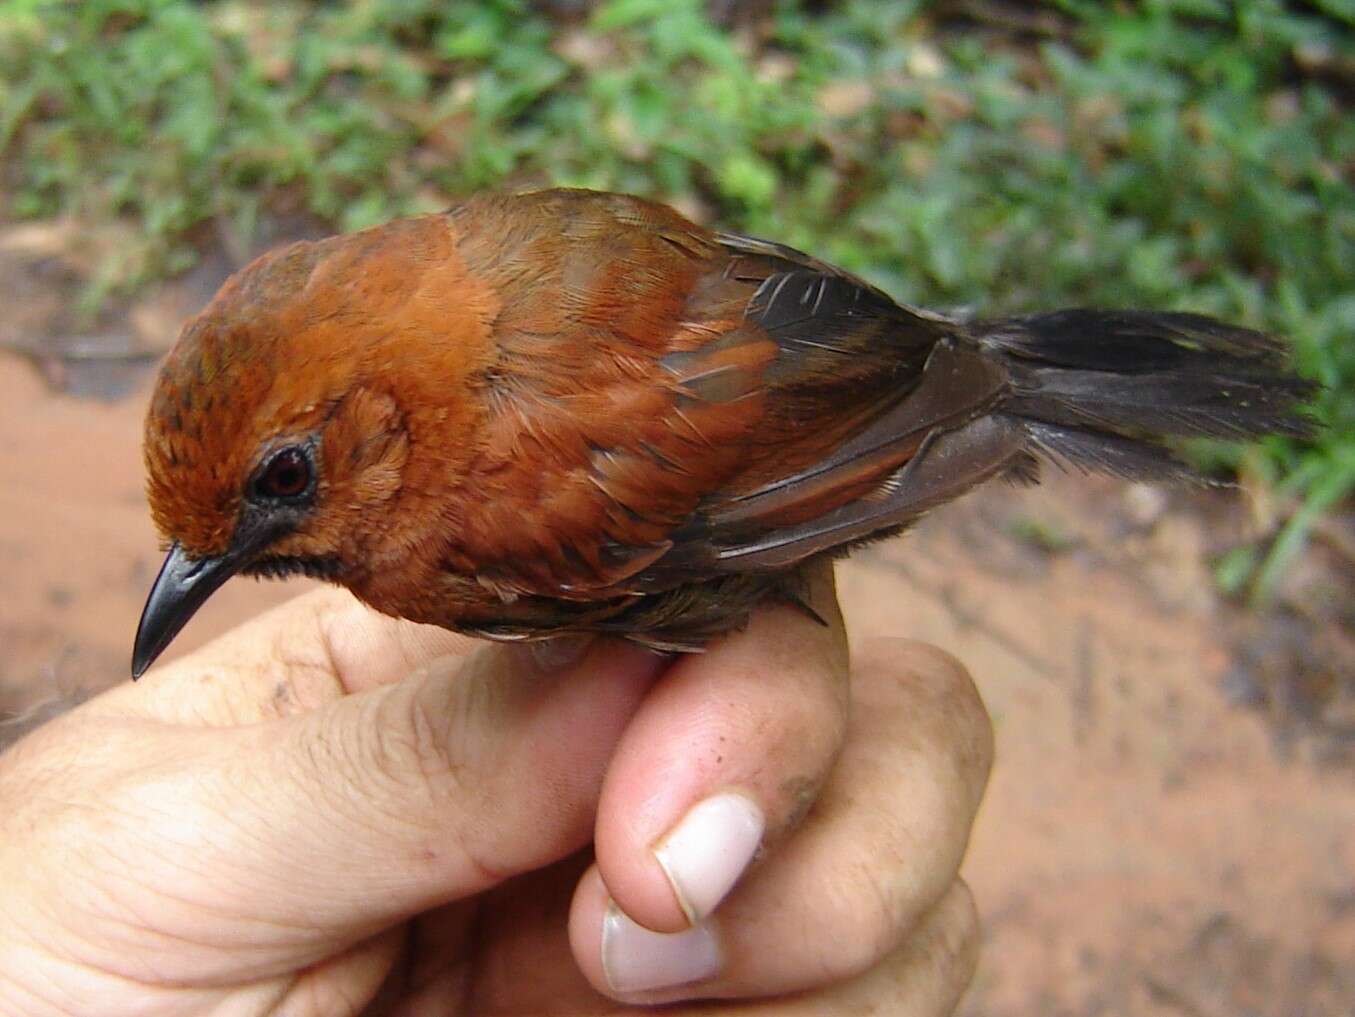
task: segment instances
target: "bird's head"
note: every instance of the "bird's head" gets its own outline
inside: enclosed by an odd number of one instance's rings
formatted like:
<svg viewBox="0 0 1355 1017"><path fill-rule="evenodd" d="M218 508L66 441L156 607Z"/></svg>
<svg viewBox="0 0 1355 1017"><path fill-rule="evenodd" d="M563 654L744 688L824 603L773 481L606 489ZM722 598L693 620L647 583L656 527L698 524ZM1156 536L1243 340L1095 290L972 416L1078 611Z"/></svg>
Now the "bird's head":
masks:
<svg viewBox="0 0 1355 1017"><path fill-rule="evenodd" d="M143 673L211 594L234 574L274 577L302 574L347 583L390 548L389 514L411 478L411 440L419 431L418 411L434 403L438 424L453 431L471 426L446 396L468 367L465 356L429 363L430 334L444 336L455 349L459 315L444 305L466 281L443 226L426 217L315 243L300 243L263 256L228 281L201 315L187 325L159 372L145 424L144 453L150 509L168 553L143 611L133 653L133 677ZM441 379L441 400L428 388L430 377ZM461 319L461 331L484 323Z"/></svg>

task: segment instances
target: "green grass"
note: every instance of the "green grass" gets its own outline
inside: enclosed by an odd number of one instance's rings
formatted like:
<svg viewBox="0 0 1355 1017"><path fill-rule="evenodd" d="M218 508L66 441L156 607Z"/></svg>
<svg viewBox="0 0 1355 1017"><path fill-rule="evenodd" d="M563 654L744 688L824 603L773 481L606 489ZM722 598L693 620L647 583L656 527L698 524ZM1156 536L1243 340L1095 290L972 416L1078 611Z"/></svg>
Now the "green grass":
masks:
<svg viewBox="0 0 1355 1017"><path fill-rule="evenodd" d="M1268 589L1316 514L1355 488L1355 118L1342 104L1355 86L1355 4L1348 0L1157 0L1010 5L884 1L810 5L788 2L733 31L712 24L698 0L608 0L577 22L554 22L528 2L446 3L439 0L357 0L353 3L0 0L0 155L10 216L74 215L91 224L117 223L131 235L94 281L90 300L173 273L190 264L206 227L247 238L264 215L300 208L345 230L431 207L478 188L551 182L627 190L679 201L722 223L790 242L863 273L910 302L995 312L1068 303L1155 306L1206 312L1291 336L1302 371L1328 386L1316 409L1326 428L1314 442L1267 441L1258 452L1211 444L1194 452L1210 470L1249 470L1302 504L1260 575ZM953 15L972 10L1025 11L1022 30ZM1235 558L1225 571L1239 586L1254 577L1250 563Z"/></svg>

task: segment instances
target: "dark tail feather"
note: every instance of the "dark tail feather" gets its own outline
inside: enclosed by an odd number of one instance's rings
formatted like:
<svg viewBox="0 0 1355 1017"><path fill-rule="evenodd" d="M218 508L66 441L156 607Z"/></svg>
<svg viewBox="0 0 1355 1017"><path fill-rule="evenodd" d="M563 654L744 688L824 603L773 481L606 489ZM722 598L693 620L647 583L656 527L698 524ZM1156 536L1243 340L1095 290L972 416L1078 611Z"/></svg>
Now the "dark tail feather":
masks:
<svg viewBox="0 0 1355 1017"><path fill-rule="evenodd" d="M1194 475L1163 443L1169 437L1251 438L1269 434L1303 437L1311 433L1312 423L1299 407L1317 388L1286 370L1286 347L1274 337L1193 314L1075 309L982 323L973 329L981 347L999 357L1011 369L1016 391L1002 403L1002 411L1019 420L1029 434L1031 451L1046 459L1134 479L1168 479Z"/></svg>

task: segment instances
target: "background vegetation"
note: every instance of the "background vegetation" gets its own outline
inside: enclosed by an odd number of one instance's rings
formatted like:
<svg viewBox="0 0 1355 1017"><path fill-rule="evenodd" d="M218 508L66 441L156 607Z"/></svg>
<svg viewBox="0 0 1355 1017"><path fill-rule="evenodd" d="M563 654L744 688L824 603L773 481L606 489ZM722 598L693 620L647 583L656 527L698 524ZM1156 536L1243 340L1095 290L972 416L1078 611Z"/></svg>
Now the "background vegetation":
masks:
<svg viewBox="0 0 1355 1017"><path fill-rule="evenodd" d="M0 0L0 169L9 217L74 216L93 230L116 225L121 239L94 279L87 302L183 270L213 237L246 249L263 223L302 212L344 230L443 205L474 189L550 182L635 191L674 201L694 216L784 240L863 273L909 302L994 312L1060 304L1151 305L1216 314L1293 337L1301 369L1328 386L1317 409L1327 427L1313 443L1270 441L1259 454L1213 445L1196 451L1210 469L1244 469L1301 504L1270 554L1260 589L1276 575L1316 515L1355 489L1355 184L1355 1L1163 0L1029 3L850 0L841 3L650 0L448 3L441 0L354 0L350 3L153 0ZM1255 564L1245 552L1223 563L1226 583L1247 583Z"/></svg>

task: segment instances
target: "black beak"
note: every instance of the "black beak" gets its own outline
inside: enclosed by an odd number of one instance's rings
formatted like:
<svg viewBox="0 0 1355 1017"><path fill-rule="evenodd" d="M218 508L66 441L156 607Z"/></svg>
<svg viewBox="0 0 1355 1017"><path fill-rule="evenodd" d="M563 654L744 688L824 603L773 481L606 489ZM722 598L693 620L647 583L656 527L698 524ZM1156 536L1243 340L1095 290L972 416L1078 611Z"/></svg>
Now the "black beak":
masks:
<svg viewBox="0 0 1355 1017"><path fill-rule="evenodd" d="M215 590L247 563L248 556L231 550L221 556L190 559L175 541L153 585L142 614L136 635L132 659L132 677L135 681L144 673Z"/></svg>

